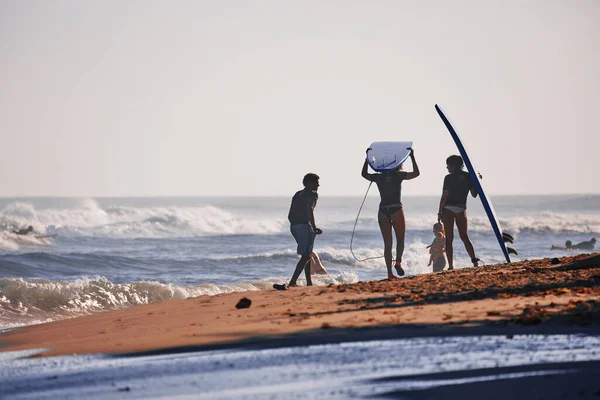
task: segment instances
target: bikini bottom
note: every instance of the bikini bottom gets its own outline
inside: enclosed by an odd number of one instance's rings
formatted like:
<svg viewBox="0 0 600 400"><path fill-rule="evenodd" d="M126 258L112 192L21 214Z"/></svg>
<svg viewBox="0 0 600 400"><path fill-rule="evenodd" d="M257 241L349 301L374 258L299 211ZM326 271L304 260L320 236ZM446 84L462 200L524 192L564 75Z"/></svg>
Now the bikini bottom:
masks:
<svg viewBox="0 0 600 400"><path fill-rule="evenodd" d="M379 211L381 213L391 219L392 215L399 211L403 209L402 205L393 205L391 206L380 206Z"/></svg>
<svg viewBox="0 0 600 400"><path fill-rule="evenodd" d="M457 206L445 206L444 209L445 209L452 212L454 215L462 213L466 211L466 208L461 207Z"/></svg>

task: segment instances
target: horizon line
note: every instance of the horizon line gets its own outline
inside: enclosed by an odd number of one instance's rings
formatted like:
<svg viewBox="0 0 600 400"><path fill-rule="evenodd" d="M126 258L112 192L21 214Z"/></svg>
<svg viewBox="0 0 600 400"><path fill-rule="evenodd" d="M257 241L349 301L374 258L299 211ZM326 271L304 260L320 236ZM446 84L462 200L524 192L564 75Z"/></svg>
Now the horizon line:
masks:
<svg viewBox="0 0 600 400"><path fill-rule="evenodd" d="M201 194L180 194L176 195L24 195L10 196L0 195L0 199L59 199L64 198L79 199L98 198L96 199L109 198L266 198L287 197L292 196L287 194L257 195L237 195ZM600 196L600 193L531 193L489 194L490 197L517 197L550 196ZM407 194L402 196L403 198L426 197L438 197L442 194ZM361 197L365 194L332 194L325 197Z"/></svg>

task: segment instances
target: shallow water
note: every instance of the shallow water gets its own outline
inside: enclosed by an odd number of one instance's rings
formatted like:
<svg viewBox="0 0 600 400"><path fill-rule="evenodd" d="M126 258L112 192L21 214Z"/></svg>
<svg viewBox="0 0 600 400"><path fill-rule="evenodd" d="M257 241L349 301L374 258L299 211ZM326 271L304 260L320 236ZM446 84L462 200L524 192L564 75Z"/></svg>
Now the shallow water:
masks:
<svg viewBox="0 0 600 400"><path fill-rule="evenodd" d="M549 375L556 376L577 373L579 362L600 360L600 337L581 335L516 335L512 338L490 335L411 338L256 350L228 350L122 358L96 355L38 358L18 358L28 353L0 354L0 392L8 398L21 399L89 398L94 399L124 398L183 399L194 398L221 399L356 398L362 398L402 391L408 394L443 386L464 386L477 382L507 381ZM548 368L548 364L572 363L558 368ZM519 370L506 367L528 366ZM543 387L538 387L538 394L544 394ZM431 375L444 372L455 372L451 374Z"/></svg>
<svg viewBox="0 0 600 400"><path fill-rule="evenodd" d="M290 198L106 198L94 199L60 198L0 199L0 328L44 321L149 302L236 291L258 290L288 280L298 259L286 219ZM572 252L549 250L552 244L563 244L568 238L576 243L597 236L600 240L600 196L522 196L494 197L496 211L504 230L513 234L519 255L515 260L564 255ZM382 259L357 262L348 248L361 197L321 197L316 210L316 222L324 231L314 245L331 275L314 279L315 284L344 283L385 278L385 267ZM431 228L436 218L438 197L405 197L404 202L407 225L404 267L409 275L429 272L427 246L433 239ZM378 196L372 192L358 221L353 247L357 258L381 256L382 243L376 219ZM470 234L479 258L488 264L503 262L503 257L479 202L475 199L469 199ZM14 235L9 231L32 224L39 234L58 234L56 238L37 239L33 237ZM460 268L470 264L462 243L455 239L456 266Z"/></svg>

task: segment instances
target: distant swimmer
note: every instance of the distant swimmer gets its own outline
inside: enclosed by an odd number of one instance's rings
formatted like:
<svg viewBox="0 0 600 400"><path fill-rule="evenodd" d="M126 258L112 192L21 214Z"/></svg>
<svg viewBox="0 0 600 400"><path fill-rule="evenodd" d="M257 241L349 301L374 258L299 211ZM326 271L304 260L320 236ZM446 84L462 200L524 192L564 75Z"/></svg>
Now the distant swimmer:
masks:
<svg viewBox="0 0 600 400"><path fill-rule="evenodd" d="M297 286L297 281L303 269L305 272L307 286L312 286L310 260L313 253L313 248L315 237L323 232L318 227L317 229L314 218L314 209L317 203L318 198L319 176L313 173L309 173L304 176L303 181L304 189L297 192L293 196L288 216L291 233L297 244L297 254L302 255L296 267L289 284L274 284L273 287L278 290L285 290L289 287L293 287Z"/></svg>
<svg viewBox="0 0 600 400"><path fill-rule="evenodd" d="M579 243L572 246L572 249L587 250L593 250L597 239L593 238L592 239L588 241L584 241Z"/></svg>
<svg viewBox="0 0 600 400"><path fill-rule="evenodd" d="M574 245L573 246L572 241L568 240L565 243L565 247L557 246L553 245L550 250L593 250L596 242L596 238L592 238L592 239L588 241L584 241Z"/></svg>
<svg viewBox="0 0 600 400"><path fill-rule="evenodd" d="M551 250L569 250L573 249L572 244L573 243L569 240L567 240L564 247L555 245L552 245Z"/></svg>
<svg viewBox="0 0 600 400"><path fill-rule="evenodd" d="M21 235L27 235L32 232L33 232L34 228L31 225L26 228L21 229L17 231L13 231L14 234Z"/></svg>

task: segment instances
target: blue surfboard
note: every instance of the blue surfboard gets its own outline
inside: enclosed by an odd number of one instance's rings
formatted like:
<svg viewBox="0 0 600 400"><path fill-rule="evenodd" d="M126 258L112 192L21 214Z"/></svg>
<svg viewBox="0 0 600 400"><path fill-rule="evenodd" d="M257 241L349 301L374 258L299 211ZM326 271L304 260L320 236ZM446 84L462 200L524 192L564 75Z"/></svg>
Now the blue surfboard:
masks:
<svg viewBox="0 0 600 400"><path fill-rule="evenodd" d="M509 254L504 242L502 232L490 199L486 195L480 181L464 146L458 134L438 105L436 103L435 108L446 127L449 131L461 155L476 189L485 211L488 217L501 249L507 262L511 262Z"/></svg>

